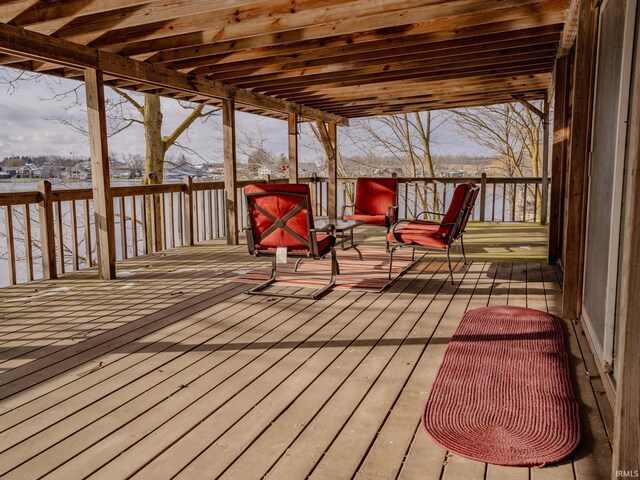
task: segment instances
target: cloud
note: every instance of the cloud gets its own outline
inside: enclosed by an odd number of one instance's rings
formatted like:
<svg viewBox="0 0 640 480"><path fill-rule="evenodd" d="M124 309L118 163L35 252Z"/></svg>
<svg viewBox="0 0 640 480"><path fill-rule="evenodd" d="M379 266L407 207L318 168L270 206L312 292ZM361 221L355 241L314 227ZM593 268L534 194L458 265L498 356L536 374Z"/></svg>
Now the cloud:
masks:
<svg viewBox="0 0 640 480"><path fill-rule="evenodd" d="M0 158L12 155L40 155L44 154L88 156L89 152L87 138L70 127L50 119L68 115L79 121L84 121L85 110L83 105L77 107L69 98L62 101L51 100L52 94L45 81L26 80L20 82L15 92L0 91ZM206 122L196 122L178 142L196 152L205 161L222 162L223 150L221 132L221 117L217 116ZM280 120L238 112L236 118L238 129L253 131L259 125L267 139L265 146L276 155L286 154L288 149L286 122ZM460 135L452 122L441 126L434 145L434 152L441 154L487 154L487 152ZM109 139L110 153L145 153L144 131L141 125L135 124ZM176 100L162 99L164 124L163 134L169 134L188 114ZM77 94L84 104L84 87L74 80L55 80L55 89L59 91L69 90L78 87ZM300 142L300 157L302 161L312 161L317 155L317 150L305 146L307 142ZM169 155L181 154L179 147L171 147ZM108 98L118 98L116 94L107 89L106 94ZM244 160L239 153L239 161Z"/></svg>

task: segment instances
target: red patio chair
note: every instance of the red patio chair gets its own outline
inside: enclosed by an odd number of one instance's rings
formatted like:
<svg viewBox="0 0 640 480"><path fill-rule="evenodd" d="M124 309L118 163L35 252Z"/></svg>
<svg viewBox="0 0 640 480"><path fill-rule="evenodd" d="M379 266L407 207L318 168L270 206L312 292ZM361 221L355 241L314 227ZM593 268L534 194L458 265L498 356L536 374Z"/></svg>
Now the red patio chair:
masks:
<svg viewBox="0 0 640 480"><path fill-rule="evenodd" d="M340 272L334 247L336 240L334 226L329 227L329 234L318 235L315 229L311 205L309 187L303 184L285 184L281 185L249 185L244 188L247 204L247 242L249 253L256 256L273 256L271 277L265 282L251 289L246 293L266 295L316 299L329 290L335 284L336 276ZM276 281L277 253L280 248L285 249L288 257L320 259L331 253L331 277L328 284L308 295L284 295L272 294L262 291Z"/></svg>
<svg viewBox="0 0 640 480"><path fill-rule="evenodd" d="M398 204L397 206L398 182L397 178L377 178L361 177L356 180L356 187L354 205L344 205L342 211L342 216L343 220L353 220L364 221L366 224L384 226L388 235L390 227L397 221ZM347 207L351 209L352 213L348 216L346 212ZM389 248L389 244L387 240L387 252Z"/></svg>
<svg viewBox="0 0 640 480"><path fill-rule="evenodd" d="M417 219L400 221L393 225L387 237L391 244L390 257L389 277L390 279L393 260L393 255L396 249L403 247L409 247L414 250L446 250L451 282L454 283L450 254L450 247L456 240L460 241L464 262L466 266L466 255L464 249L463 236L469 219L473 210L479 190L473 183L465 183L457 186L454 192L452 200L440 223L431 221ZM435 213L433 212L421 212L418 217L425 213Z"/></svg>

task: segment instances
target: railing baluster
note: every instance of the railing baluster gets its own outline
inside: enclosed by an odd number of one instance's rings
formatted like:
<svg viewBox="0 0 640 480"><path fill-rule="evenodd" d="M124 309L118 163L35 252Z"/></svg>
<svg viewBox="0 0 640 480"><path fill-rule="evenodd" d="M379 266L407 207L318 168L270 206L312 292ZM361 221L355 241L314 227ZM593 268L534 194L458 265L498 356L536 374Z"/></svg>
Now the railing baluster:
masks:
<svg viewBox="0 0 640 480"><path fill-rule="evenodd" d="M523 202L522 221L524 222L526 221L527 203L527 185L523 183Z"/></svg>
<svg viewBox="0 0 640 480"><path fill-rule="evenodd" d="M534 198L534 206L533 219L534 223L537 222L537 218L538 208L537 209L538 203L538 197L539 199L537 184L533 184Z"/></svg>
<svg viewBox="0 0 640 480"><path fill-rule="evenodd" d="M511 221L514 222L516 221L516 202L517 186L514 182L512 185L511 206Z"/></svg>
<svg viewBox="0 0 640 480"><path fill-rule="evenodd" d="M182 191L177 193L178 207L177 215L178 233L178 238L180 246L185 246L184 238L184 234L183 211L183 197L184 193Z"/></svg>
<svg viewBox="0 0 640 480"><path fill-rule="evenodd" d="M220 191L216 189L214 192L214 200L215 222L215 238L220 238L220 226L219 203L219 195Z"/></svg>
<svg viewBox="0 0 640 480"><path fill-rule="evenodd" d="M170 236L169 234L170 244L171 248L175 248L175 221L174 217L175 213L174 204L174 194L172 191L169 195L169 220Z"/></svg>
<svg viewBox="0 0 640 480"><path fill-rule="evenodd" d="M31 215L30 211L31 207L30 204L24 204L24 212L25 234L24 238L25 248L25 257L27 272L27 277L28 281L33 281L34 277L33 258L33 244L31 226Z"/></svg>
<svg viewBox="0 0 640 480"><path fill-rule="evenodd" d="M128 259L127 232L125 198L121 196L119 200L120 214L121 237L121 241L122 259Z"/></svg>
<svg viewBox="0 0 640 480"><path fill-rule="evenodd" d="M193 209L194 220L194 228L195 226L194 239L195 243L199 242L200 241L199 234L199 215L198 200L198 196L197 191L193 191L193 200L194 206L193 204L194 210Z"/></svg>
<svg viewBox="0 0 640 480"><path fill-rule="evenodd" d="M495 221L495 211L496 189L496 185L494 182L492 185L492 205L491 220L492 222Z"/></svg>
<svg viewBox="0 0 640 480"><path fill-rule="evenodd" d="M138 230L136 210L136 206L137 200L135 194L129 198L131 198L131 214L132 236L132 254L134 257L138 256Z"/></svg>
<svg viewBox="0 0 640 480"><path fill-rule="evenodd" d="M63 221L62 202L57 200L56 205L58 218L57 216L58 241L59 240L58 246L59 250L59 255L60 273L65 273L65 256L64 247L65 249L64 240Z"/></svg>
<svg viewBox="0 0 640 480"><path fill-rule="evenodd" d="M213 223L214 221L212 203L212 192L209 188L207 191L207 201L209 216L208 215L209 221L209 240L212 240L214 237L214 225Z"/></svg>
<svg viewBox="0 0 640 480"><path fill-rule="evenodd" d="M160 229L161 239L160 246L161 250L166 249L167 242L166 221L166 196L164 193L157 196L160 202Z"/></svg>
<svg viewBox="0 0 640 480"><path fill-rule="evenodd" d="M17 282L17 277L16 260L14 240L12 205L5 206L6 239L8 258L9 280L10 285L15 285Z"/></svg>
<svg viewBox="0 0 640 480"><path fill-rule="evenodd" d="M507 192L507 185L506 183L502 183L502 210L501 214L502 218L501 221L504 222L505 220L506 198Z"/></svg>
<svg viewBox="0 0 640 480"><path fill-rule="evenodd" d="M143 250L144 254L149 254L149 250L148 229L147 200L147 196L143 194L141 197L142 209L142 222L143 244Z"/></svg>
<svg viewBox="0 0 640 480"><path fill-rule="evenodd" d="M92 250L91 229L91 223L90 208L89 199L85 199L84 204L84 224L85 257L85 263L89 268L93 266Z"/></svg>
<svg viewBox="0 0 640 480"><path fill-rule="evenodd" d="M76 204L75 200L71 200L71 223L72 257L72 261L73 269L77 271L79 268L78 239L77 230L77 215Z"/></svg>

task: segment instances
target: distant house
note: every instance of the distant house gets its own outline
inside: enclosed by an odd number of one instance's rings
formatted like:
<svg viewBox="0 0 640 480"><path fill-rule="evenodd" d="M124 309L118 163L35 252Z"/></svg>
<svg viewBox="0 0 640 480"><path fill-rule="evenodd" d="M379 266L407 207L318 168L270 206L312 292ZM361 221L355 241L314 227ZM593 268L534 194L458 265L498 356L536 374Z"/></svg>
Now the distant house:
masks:
<svg viewBox="0 0 640 480"><path fill-rule="evenodd" d="M200 178L203 176L204 171L204 167L201 165L192 166L194 165L182 165L170 169L164 172L164 180L179 180L185 177Z"/></svg>

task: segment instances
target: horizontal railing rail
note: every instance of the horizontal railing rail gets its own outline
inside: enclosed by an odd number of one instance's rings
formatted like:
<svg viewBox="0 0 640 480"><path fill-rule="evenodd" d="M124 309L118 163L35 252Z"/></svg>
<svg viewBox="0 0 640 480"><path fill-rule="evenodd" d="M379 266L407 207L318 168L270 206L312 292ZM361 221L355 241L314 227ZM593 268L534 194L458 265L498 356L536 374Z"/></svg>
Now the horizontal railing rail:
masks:
<svg viewBox="0 0 640 480"><path fill-rule="evenodd" d="M45 269L54 268L59 274L91 267L97 263L96 231L93 208L93 193L92 188L52 190L48 182L41 182L37 191L0 193L0 238L0 252L0 287L47 277ZM121 186L112 187L116 244L116 260L124 259L163 250L224 237L228 234L225 210L227 202L224 181L193 182L190 178L181 183ZM540 217L542 179L533 177L518 178L482 177L448 178L399 177L399 217L410 218L423 211L444 213L458 184L468 182L479 183L481 190L472 219L480 221L537 222ZM328 178L315 175L298 180L310 185L315 216L325 216L328 211ZM243 180L237 182L237 216L240 229L246 227L246 203L242 187L257 183L287 183L287 179L267 179L261 180ZM338 213L344 205L353 204L357 177L340 177L338 181Z"/></svg>

